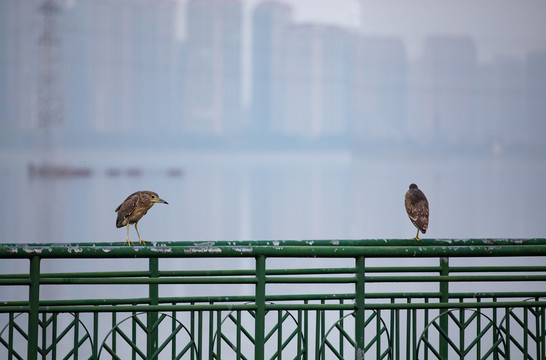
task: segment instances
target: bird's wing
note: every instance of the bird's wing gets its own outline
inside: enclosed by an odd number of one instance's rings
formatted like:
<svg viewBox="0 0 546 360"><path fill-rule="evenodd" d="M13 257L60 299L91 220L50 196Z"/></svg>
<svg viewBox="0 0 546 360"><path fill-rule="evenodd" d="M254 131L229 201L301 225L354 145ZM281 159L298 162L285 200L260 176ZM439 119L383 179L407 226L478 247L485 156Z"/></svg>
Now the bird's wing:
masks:
<svg viewBox="0 0 546 360"><path fill-rule="evenodd" d="M415 214L416 212L417 217L416 221L417 221L418 226L421 230L424 234L425 233L428 227L429 217L429 206L428 201L424 195L423 193L421 198L420 196L419 202L417 204Z"/></svg>
<svg viewBox="0 0 546 360"><path fill-rule="evenodd" d="M423 192L418 189L413 191L411 190L406 194L405 201L406 210L409 218L415 226L425 233L428 227L429 210L428 205L428 201L425 196Z"/></svg>
<svg viewBox="0 0 546 360"><path fill-rule="evenodd" d="M415 196L416 195L409 191L408 192L405 197L405 205L408 216L412 222L416 221L418 217L417 207L414 205L416 204L415 200Z"/></svg>
<svg viewBox="0 0 546 360"><path fill-rule="evenodd" d="M120 227L124 226L123 221L132 214L134 210L138 200L138 194L134 194L130 195L121 205L120 204L116 210L118 214L116 224L119 228Z"/></svg>
<svg viewBox="0 0 546 360"><path fill-rule="evenodd" d="M428 201L426 197L423 192L419 190L416 197L418 201L417 202L418 213L420 217L425 217L428 222L429 214L429 206Z"/></svg>

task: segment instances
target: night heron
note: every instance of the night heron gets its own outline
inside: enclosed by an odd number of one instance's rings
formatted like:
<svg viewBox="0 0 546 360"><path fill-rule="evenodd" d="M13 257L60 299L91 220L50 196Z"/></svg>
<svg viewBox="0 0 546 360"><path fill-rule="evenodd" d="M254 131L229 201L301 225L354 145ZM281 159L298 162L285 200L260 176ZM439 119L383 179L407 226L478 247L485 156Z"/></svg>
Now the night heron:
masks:
<svg viewBox="0 0 546 360"><path fill-rule="evenodd" d="M117 216L116 225L118 229L127 225L127 239L123 245L133 245L135 244L129 240L129 225L134 224L136 230L139 238L139 244L146 243L141 237L138 230L137 223L155 203L161 203L168 204L166 201L160 198L157 193L150 191L137 191L126 198L121 205L116 208Z"/></svg>
<svg viewBox="0 0 546 360"><path fill-rule="evenodd" d="M419 240L418 235L420 230L424 235L428 227L429 215L429 206L428 201L426 197L423 192L419 189L417 185L412 183L409 188L405 195L405 205L407 213L411 221L417 229L417 234L415 238L416 242Z"/></svg>

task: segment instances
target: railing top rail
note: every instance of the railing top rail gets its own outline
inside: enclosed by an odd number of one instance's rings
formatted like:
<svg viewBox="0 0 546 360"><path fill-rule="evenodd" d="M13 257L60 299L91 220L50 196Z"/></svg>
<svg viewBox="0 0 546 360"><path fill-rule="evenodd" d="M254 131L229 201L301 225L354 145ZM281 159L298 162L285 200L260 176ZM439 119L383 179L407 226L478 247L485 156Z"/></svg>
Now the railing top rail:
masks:
<svg viewBox="0 0 546 360"><path fill-rule="evenodd" d="M110 243L74 243L64 244L54 243L4 244L0 245L0 258L29 258L37 256L41 258L96 258L205 257L346 257L449 257L510 256L546 256L546 238L518 239L422 239L418 242L406 239L320 240L293 240L231 241L181 242L154 242L150 245L133 247L121 246L122 242Z"/></svg>

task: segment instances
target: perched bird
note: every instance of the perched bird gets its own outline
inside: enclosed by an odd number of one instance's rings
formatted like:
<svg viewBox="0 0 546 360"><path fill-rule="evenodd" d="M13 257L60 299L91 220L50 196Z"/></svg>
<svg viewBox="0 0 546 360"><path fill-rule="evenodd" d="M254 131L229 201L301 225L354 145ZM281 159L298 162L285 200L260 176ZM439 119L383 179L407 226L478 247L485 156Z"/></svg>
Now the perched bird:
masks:
<svg viewBox="0 0 546 360"><path fill-rule="evenodd" d="M407 213L410 219L414 225L417 229L417 234L415 238L416 241L419 241L418 235L420 230L424 235L428 227L429 217L429 206L428 201L426 197L423 192L419 189L417 185L412 183L409 188L405 195L405 205Z"/></svg>
<svg viewBox="0 0 546 360"><path fill-rule="evenodd" d="M150 191L138 191L128 196L116 209L117 215L116 225L118 229L127 225L127 239L124 244L133 245L135 244L129 240L129 225L134 223L139 239L139 244L144 243L138 231L137 224L139 221L155 203L161 203L168 204L166 201L160 198L157 193Z"/></svg>

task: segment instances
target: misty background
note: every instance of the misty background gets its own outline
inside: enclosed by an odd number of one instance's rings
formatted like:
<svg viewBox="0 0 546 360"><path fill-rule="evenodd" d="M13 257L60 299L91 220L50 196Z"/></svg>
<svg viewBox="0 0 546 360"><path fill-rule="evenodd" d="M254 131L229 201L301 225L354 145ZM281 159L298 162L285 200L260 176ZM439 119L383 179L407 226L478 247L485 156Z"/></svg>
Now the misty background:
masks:
<svg viewBox="0 0 546 360"><path fill-rule="evenodd" d="M107 0L0 1L0 182L5 194L0 206L0 236L3 243L124 242L126 229L115 229L115 209L132 191L153 189L170 205L155 205L139 224L142 237L151 241L212 241L217 240L413 238L415 231L404 210L403 195L413 181L428 195L431 211L429 229L424 238L544 237L546 206L546 142L546 2L537 0L523 2L503 1L371 1ZM5 272L14 270L4 261ZM203 266L187 261L184 266ZM137 239L133 226L130 239Z"/></svg>
<svg viewBox="0 0 546 360"><path fill-rule="evenodd" d="M0 185L4 193L0 206L0 242L7 243L125 242L126 230L115 228L115 208L134 190L153 190L170 205L156 204L138 224L143 240L174 241L407 238L411 245L416 231L405 213L403 198L411 182L417 183L430 202L430 224L425 238L513 238L546 237L546 1L471 0L385 0L380 2L348 0L245 1L241 0L0 0ZM42 260L42 272L146 269L147 260ZM41 299L146 296L147 287L118 286L116 293L85 286L41 286ZM161 270L254 268L253 258L243 259L161 259ZM223 287L169 286L161 286L160 296L254 294L254 285ZM354 266L354 259L268 259L268 268ZM543 264L543 258L507 259L453 258L451 265ZM28 260L1 260L1 273L28 272ZM479 284L479 291L500 289L528 290L532 283ZM1 301L26 299L27 287L4 287ZM320 292L324 289L268 285L268 293ZM398 265L437 265L437 259L396 259ZM399 291L431 291L431 283L414 283ZM335 284L327 291L352 292L354 287ZM456 283L449 290L466 290L476 284ZM367 265L385 265L385 259L369 259ZM131 241L139 239L131 226Z"/></svg>
<svg viewBox="0 0 546 360"><path fill-rule="evenodd" d="M152 240L272 239L411 237L414 231L403 209L403 196L410 182L416 182L428 196L431 206L429 237L544 237L546 155L546 2L468 1L386 1L378 4L367 1L250 1L225 0L189 1L80 0L0 1L0 6L0 181L7 194L1 206L0 231L3 242L68 242L123 241L125 231L114 228L115 208L133 191L150 188L171 203L167 207L155 206L141 223L143 237Z"/></svg>

